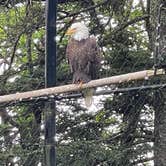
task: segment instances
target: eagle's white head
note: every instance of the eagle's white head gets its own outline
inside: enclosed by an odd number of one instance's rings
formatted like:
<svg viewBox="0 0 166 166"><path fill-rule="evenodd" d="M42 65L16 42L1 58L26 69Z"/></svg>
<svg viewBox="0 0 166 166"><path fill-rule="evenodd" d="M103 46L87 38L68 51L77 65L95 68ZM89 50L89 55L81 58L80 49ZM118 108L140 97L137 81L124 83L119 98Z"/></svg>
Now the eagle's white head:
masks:
<svg viewBox="0 0 166 166"><path fill-rule="evenodd" d="M73 23L69 29L68 29L66 33L67 35L71 35L72 38L78 41L83 40L81 39L85 39L89 37L89 31L88 27L84 24L80 22L76 23Z"/></svg>

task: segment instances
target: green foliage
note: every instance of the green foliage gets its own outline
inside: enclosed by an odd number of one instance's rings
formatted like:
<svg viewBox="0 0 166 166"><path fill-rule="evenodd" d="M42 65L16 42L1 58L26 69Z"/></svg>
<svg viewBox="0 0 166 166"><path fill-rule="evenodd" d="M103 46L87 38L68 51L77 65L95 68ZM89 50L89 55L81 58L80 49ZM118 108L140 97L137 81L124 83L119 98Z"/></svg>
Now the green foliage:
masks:
<svg viewBox="0 0 166 166"><path fill-rule="evenodd" d="M58 166L62 166L66 165L71 166L84 166L101 164L101 162L104 166L108 166L109 164L110 163L106 161L109 161L111 159L114 154L114 152L108 147L104 147L102 144L98 143L97 146L95 142L91 142L83 141L81 142L71 142L68 146L64 145L61 146L57 148L57 152L59 152L57 157L58 159Z"/></svg>
<svg viewBox="0 0 166 166"><path fill-rule="evenodd" d="M153 124L152 118L153 114L153 91L131 92L112 94L101 98L100 105L88 112L82 103L82 99L69 99L57 102L56 121L56 131L57 165L60 166L126 166L130 165L142 157L146 158L148 153L152 153L152 147L149 143L153 139L145 139L146 133L152 133ZM95 34L98 38L98 42L101 48L101 53L103 56L102 68L100 72L101 77L105 77L147 69L153 68L153 61L150 48L151 42L145 20L133 22L135 19L139 18L145 14L139 1L137 6L129 1L123 0L111 0L106 3L100 0L89 1L69 1L58 5L57 36L57 85L67 84L72 81L72 76L66 59L65 52L68 39L64 34L70 25L75 21L85 21L89 27L91 34ZM6 67L0 76L0 94L6 94L43 88L44 87L45 49L45 4L40 1L33 1L29 4L20 2L16 6L17 1L13 1L10 7L0 6L0 60L4 60ZM5 110L7 114L0 114L2 121L0 124L0 141L1 145L0 156L0 165L26 165L24 166L36 165L40 162L44 163L44 150L43 130L44 118L43 116L45 101L32 100L28 102L10 103L12 105L0 105L0 109ZM152 84L155 80L142 80L116 85L115 88L122 88ZM91 10L86 9L92 6ZM95 102L99 101L98 97ZM158 82L161 81L159 77ZM83 10L84 12L78 13Z"/></svg>

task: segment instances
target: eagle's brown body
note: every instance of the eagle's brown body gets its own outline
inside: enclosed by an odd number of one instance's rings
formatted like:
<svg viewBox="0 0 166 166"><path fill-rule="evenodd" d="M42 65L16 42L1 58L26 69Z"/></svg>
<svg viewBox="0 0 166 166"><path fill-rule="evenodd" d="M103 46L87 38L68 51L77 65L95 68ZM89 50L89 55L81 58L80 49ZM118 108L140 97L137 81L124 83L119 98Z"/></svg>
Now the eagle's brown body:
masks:
<svg viewBox="0 0 166 166"><path fill-rule="evenodd" d="M68 43L66 51L67 58L70 66L71 71L73 74L73 83L78 83L83 82L81 83L86 83L92 79L94 79L98 78L98 76L100 65L100 53L99 48L96 41L95 37L88 37L87 39L83 39L79 41L72 38Z"/></svg>

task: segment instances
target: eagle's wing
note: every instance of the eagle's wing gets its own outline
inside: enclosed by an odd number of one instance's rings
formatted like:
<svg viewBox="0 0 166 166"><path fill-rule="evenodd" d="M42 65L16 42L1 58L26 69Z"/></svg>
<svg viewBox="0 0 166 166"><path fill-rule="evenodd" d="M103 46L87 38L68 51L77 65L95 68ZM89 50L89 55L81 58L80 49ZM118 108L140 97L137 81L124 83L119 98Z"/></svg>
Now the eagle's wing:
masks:
<svg viewBox="0 0 166 166"><path fill-rule="evenodd" d="M85 68L86 70L85 74L86 73L89 77L91 79L97 79L99 76L99 70L101 66L101 55L99 47L96 41L96 38L94 37L89 37L88 42L87 42L85 47L86 49L86 54L84 58L88 59L87 60L87 64ZM93 102L93 94L95 90L94 88L89 88L82 91L84 98L85 104L87 108L91 106Z"/></svg>
<svg viewBox="0 0 166 166"><path fill-rule="evenodd" d="M67 45L66 52L66 56L68 63L70 67L71 72L73 73L72 61L74 54L74 50L75 46L74 48L74 42L70 39Z"/></svg>
<svg viewBox="0 0 166 166"><path fill-rule="evenodd" d="M99 76L99 72L101 65L101 53L95 37L91 37L89 38L90 42L89 42L90 44L88 46L88 55L86 56L89 56L90 65L89 69L88 74L91 75L91 79L97 79Z"/></svg>
<svg viewBox="0 0 166 166"><path fill-rule="evenodd" d="M96 41L95 37L90 37L88 38L80 41L76 41L72 39L69 42L67 46L66 53L67 57L70 67L71 71L73 74L73 83L77 83L81 81L85 83L86 82L90 81L92 79L96 79L99 71L100 65L100 51Z"/></svg>

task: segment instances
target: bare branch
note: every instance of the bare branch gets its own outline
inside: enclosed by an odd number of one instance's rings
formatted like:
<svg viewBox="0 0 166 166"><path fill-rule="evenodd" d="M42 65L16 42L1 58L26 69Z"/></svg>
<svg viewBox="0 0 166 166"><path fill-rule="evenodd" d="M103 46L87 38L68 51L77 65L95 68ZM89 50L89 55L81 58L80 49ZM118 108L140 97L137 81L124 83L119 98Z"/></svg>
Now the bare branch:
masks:
<svg viewBox="0 0 166 166"><path fill-rule="evenodd" d="M18 44L21 37L23 33L22 31L16 38L13 48L12 56L11 57L10 64L8 70L10 70L12 66L14 60L15 54L17 47Z"/></svg>
<svg viewBox="0 0 166 166"><path fill-rule="evenodd" d="M140 16L133 19L124 24L123 24L118 28L113 31L113 33L117 33L115 32L120 31L124 29L130 25L134 24L140 21L142 21L148 18L150 16L148 15L142 15L144 16Z"/></svg>
<svg viewBox="0 0 166 166"><path fill-rule="evenodd" d="M79 86L75 84L66 85L57 87L43 89L32 91L25 92L21 93L12 94L8 95L0 96L0 103L8 102L26 99L36 97L52 95L65 93L69 92L80 91L87 88L91 88L108 85L113 84L119 84L123 82L133 81L135 80L139 80L147 78L154 76L154 70L143 70L145 71L141 71L132 73L124 74L116 76L109 77L96 80L93 80L87 83L82 85L82 87ZM165 72L163 69L159 69L156 74L157 75L165 74Z"/></svg>
<svg viewBox="0 0 166 166"><path fill-rule="evenodd" d="M70 17L80 14L80 13L89 11L101 6L102 5L103 5L109 1L107 0L104 1L100 3L89 7L80 11L75 12L67 15L65 16L60 17L58 20L62 20L67 17Z"/></svg>
<svg viewBox="0 0 166 166"><path fill-rule="evenodd" d="M118 33L118 32L123 30L129 26L134 24L140 21L147 20L145 19L149 18L149 15L145 14L147 15L139 16L129 21L124 23L119 26L115 27L115 28L111 33L110 38L106 37L108 38L103 38L100 42L100 46L105 45L108 43L109 43L114 40L111 38L115 35L112 35Z"/></svg>

